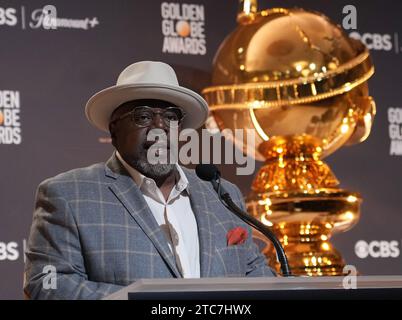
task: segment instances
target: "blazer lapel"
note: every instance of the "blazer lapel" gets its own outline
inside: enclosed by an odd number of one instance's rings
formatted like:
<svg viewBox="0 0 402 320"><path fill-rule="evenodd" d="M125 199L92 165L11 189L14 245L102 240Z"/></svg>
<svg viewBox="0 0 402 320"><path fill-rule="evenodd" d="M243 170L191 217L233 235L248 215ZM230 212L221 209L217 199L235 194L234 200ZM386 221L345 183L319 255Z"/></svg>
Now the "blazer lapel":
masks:
<svg viewBox="0 0 402 320"><path fill-rule="evenodd" d="M189 170L184 168L184 171L189 182L189 195L191 204L197 223L200 248L200 273L201 277L208 277L211 273L211 265L215 247L214 243L213 222L213 217L211 212L208 207L208 200L214 195L205 186L194 173Z"/></svg>
<svg viewBox="0 0 402 320"><path fill-rule="evenodd" d="M105 175L113 180L109 187L110 189L142 229L144 232L152 242L161 256L170 268L173 274L178 278L182 277L176 265L174 257L167 243L167 240L162 230L156 221L140 190L118 159L114 153L111 158L107 161L105 168Z"/></svg>

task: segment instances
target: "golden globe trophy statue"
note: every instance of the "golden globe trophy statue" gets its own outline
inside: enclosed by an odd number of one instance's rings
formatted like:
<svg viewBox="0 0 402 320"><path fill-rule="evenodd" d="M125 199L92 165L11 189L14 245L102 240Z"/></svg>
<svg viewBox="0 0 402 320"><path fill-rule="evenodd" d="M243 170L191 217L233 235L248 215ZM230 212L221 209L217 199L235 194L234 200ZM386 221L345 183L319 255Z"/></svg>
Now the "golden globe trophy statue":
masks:
<svg viewBox="0 0 402 320"><path fill-rule="evenodd" d="M240 1L237 28L226 38L215 55L211 86L204 89L203 94L210 106L212 119L219 129L256 129L255 158L266 162L255 176L247 202L248 212L273 229L284 245L293 273L299 275L322 276L341 274L345 263L342 257L329 241L331 235L351 229L359 221L361 198L358 193L340 189L338 180L323 159L341 147L364 141L369 136L375 112L375 103L369 95L367 81L375 72L367 48L360 42L351 38L339 27L322 14L301 9L276 8L258 11L256 0ZM264 251L279 272L273 248L268 243Z"/></svg>

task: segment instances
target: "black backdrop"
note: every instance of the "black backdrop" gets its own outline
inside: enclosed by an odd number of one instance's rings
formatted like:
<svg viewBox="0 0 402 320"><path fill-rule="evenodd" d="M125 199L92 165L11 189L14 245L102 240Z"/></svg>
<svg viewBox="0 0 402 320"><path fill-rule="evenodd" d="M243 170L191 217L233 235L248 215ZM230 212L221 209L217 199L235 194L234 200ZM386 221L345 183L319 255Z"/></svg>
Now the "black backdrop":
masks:
<svg viewBox="0 0 402 320"><path fill-rule="evenodd" d="M110 156L113 147L105 140L109 136L89 126L84 114L85 103L94 92L114 84L119 73L125 66L140 60L159 60L169 63L176 69L181 84L198 91L209 84L213 56L224 38L236 25L237 0L191 0L170 2L202 5L205 12L204 22L206 54L163 53L161 0L73 1L14 1L0 0L0 111L2 115L9 114L12 106L19 118L12 124L0 119L0 171L0 298L22 298L22 292L24 239L27 238L32 217L35 190L39 182L62 171L104 161ZM327 159L344 188L360 192L364 199L361 219L358 225L348 232L335 236L332 241L342 253L349 264L355 265L362 274L402 274L401 248L402 204L402 157L390 153L391 138L390 129L399 131L402 125L391 126L389 114L396 110L402 113L402 2L387 0L333 1L305 0L281 1L268 0L259 2L260 8L296 6L323 12L337 23L342 24L344 6L352 4L357 8L357 30L347 30L360 34L371 50L377 73L369 82L371 93L376 100L378 111L372 133L366 142L356 146L343 148ZM35 11L49 4L55 5L58 18L86 20L80 24L88 29L60 27L56 30L48 30L38 23ZM236 176L234 167L224 166L222 170L226 178L237 184L246 196L253 177ZM356 255L355 245L362 240L369 244L382 240L366 258ZM8 90L17 99L10 103ZM12 133L11 144L5 132ZM380 246L392 248L390 252Z"/></svg>

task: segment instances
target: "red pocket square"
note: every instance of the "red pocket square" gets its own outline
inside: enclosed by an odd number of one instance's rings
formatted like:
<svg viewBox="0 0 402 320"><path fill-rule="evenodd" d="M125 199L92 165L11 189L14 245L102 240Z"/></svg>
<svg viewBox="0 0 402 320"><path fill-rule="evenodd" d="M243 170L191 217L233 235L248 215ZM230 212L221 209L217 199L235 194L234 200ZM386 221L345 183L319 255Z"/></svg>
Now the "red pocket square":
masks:
<svg viewBox="0 0 402 320"><path fill-rule="evenodd" d="M236 228L229 230L226 237L227 237L227 244L228 246L232 245L236 245L243 244L246 240L248 236L248 233L246 229L242 227L236 227Z"/></svg>

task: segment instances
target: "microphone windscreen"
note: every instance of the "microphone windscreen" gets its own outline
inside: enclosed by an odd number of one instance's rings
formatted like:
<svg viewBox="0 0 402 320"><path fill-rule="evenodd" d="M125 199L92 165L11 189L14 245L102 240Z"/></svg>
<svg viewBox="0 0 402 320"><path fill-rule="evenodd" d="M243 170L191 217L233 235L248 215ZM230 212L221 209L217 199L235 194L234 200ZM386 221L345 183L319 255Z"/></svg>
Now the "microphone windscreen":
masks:
<svg viewBox="0 0 402 320"><path fill-rule="evenodd" d="M219 171L215 165L211 164L198 164L195 169L197 176L201 179L207 181L215 180L218 176L220 174Z"/></svg>

